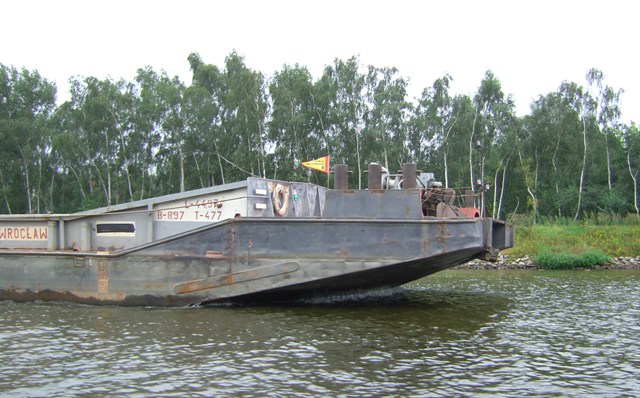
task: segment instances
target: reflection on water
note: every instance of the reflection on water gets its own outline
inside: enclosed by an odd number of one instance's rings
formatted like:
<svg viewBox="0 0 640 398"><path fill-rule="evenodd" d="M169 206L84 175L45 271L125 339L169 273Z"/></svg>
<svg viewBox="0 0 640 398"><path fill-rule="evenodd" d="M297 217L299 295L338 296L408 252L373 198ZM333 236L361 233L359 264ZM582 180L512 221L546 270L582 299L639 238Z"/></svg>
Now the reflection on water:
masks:
<svg viewBox="0 0 640 398"><path fill-rule="evenodd" d="M181 309L98 307L65 304L0 302L0 396L71 396L75 395L184 396L240 395L247 396L337 395L348 396L396 395L433 396L527 396L619 396L640 394L640 273L636 271L569 272L529 271L445 271L397 290L273 305L249 306L244 305Z"/></svg>

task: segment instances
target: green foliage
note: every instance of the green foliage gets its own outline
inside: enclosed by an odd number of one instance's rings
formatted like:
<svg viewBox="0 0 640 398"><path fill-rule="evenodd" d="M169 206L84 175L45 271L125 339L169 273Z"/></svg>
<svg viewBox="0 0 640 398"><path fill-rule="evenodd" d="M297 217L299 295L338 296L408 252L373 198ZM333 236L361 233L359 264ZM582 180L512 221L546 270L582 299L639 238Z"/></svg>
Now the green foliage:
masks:
<svg viewBox="0 0 640 398"><path fill-rule="evenodd" d="M2 200L4 211L22 213L53 211L53 199L46 185L55 173L56 161L50 154L51 132L48 125L50 116L54 108L56 91L55 85L42 78L37 71L20 70L0 64L0 143L0 191L4 196Z"/></svg>
<svg viewBox="0 0 640 398"><path fill-rule="evenodd" d="M103 206L259 176L288 180L307 180L325 185L328 176L301 168L301 162L329 154L332 164L348 164L351 187L364 188L363 179L368 162L378 162L394 173L406 162L415 162L420 170L431 172L448 187L470 189L481 178L490 188L485 200L489 215L516 221L523 236L539 222L568 226L575 217L583 226L609 224L629 213L640 214L638 187L640 174L640 135L635 124L621 126L618 104L621 92L605 85L602 72L590 69L584 86L574 82L563 82L556 91L541 96L532 104L530 114L517 118L513 102L496 75L487 70L474 95L454 95L448 91L453 77L446 74L425 89L415 103L407 98L408 81L394 67L363 66L357 57L334 60L315 81L306 67L285 65L270 78L246 65L244 58L233 50L221 66L208 64L197 54L190 54L187 60L193 74L191 85L147 67L138 70L134 81L78 77L71 80L70 100L55 108L55 87L35 72L0 66L0 212L70 212L95 206Z"/></svg>
<svg viewBox="0 0 640 398"><path fill-rule="evenodd" d="M543 250L541 253L534 257L534 262L541 265L545 268L550 269L565 269L586 268L590 268L595 266L604 264L610 260L610 256L598 250L589 250L578 254L568 253L559 253L548 250Z"/></svg>
<svg viewBox="0 0 640 398"><path fill-rule="evenodd" d="M507 251L511 257L538 256L544 253L563 253L567 255L580 255L594 251L600 251L610 256L635 256L640 255L640 219L634 215L629 215L625 217L611 217L605 214L592 214L582 221L576 222L569 218L562 218L550 219L541 224L533 224L531 217L520 216L512 218L516 231L516 243L515 247Z"/></svg>

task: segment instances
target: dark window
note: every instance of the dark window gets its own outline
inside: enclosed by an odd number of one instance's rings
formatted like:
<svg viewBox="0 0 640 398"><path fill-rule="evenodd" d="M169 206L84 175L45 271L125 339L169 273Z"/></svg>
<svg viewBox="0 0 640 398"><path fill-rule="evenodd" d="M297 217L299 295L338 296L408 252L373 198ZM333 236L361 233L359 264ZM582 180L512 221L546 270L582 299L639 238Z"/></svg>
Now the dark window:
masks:
<svg viewBox="0 0 640 398"><path fill-rule="evenodd" d="M97 234L106 233L135 233L135 225L132 223L106 223L104 224L96 224Z"/></svg>

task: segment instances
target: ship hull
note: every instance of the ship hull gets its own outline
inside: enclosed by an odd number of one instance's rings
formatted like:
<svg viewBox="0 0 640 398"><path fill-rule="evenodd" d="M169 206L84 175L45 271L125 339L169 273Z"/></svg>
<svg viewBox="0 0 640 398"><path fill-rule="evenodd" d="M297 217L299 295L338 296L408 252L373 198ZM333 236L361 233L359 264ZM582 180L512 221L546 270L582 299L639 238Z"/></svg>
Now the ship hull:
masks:
<svg viewBox="0 0 640 398"><path fill-rule="evenodd" d="M125 250L105 252L26 250L4 250L0 252L0 298L18 301L49 300L74 302L88 304L174 306L197 305L230 300L274 300L398 286L481 256L492 248L507 246L512 238L510 226L492 219L355 220L350 219L292 218L249 218L232 219L192 230Z"/></svg>

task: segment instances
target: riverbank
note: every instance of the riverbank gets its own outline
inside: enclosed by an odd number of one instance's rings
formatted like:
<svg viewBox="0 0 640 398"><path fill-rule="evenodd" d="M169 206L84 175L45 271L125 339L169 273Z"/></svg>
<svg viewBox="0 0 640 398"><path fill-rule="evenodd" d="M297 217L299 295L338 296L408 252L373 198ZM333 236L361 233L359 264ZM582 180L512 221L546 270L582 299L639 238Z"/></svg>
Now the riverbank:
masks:
<svg viewBox="0 0 640 398"><path fill-rule="evenodd" d="M457 266L455 269L482 270L528 270L545 269L542 265L537 264L528 256L512 259L507 255L500 255L496 262L490 262L479 260L474 260L468 263ZM595 266L589 269L640 269L640 256L622 256L613 258L608 262L604 264Z"/></svg>
<svg viewBox="0 0 640 398"><path fill-rule="evenodd" d="M501 253L497 262L486 262L477 260L457 267L463 269L545 269L544 265L555 264L557 269L564 268L570 268L572 263L578 268L597 269L640 269L640 225L634 216L623 220L618 220L617 224L605 224L575 223L561 224L557 223L532 225L525 222L514 222L515 230L515 246ZM535 259L539 259L540 264L536 263ZM590 267L589 264L599 264ZM611 259L606 262L607 257Z"/></svg>
<svg viewBox="0 0 640 398"><path fill-rule="evenodd" d="M579 255L583 253L596 250L615 258L635 258L640 255L640 225L636 224L630 225L581 225L577 224L565 225L558 225L554 224L526 226L515 224L515 246L502 253L513 259L533 258L543 253L565 253L575 255Z"/></svg>

